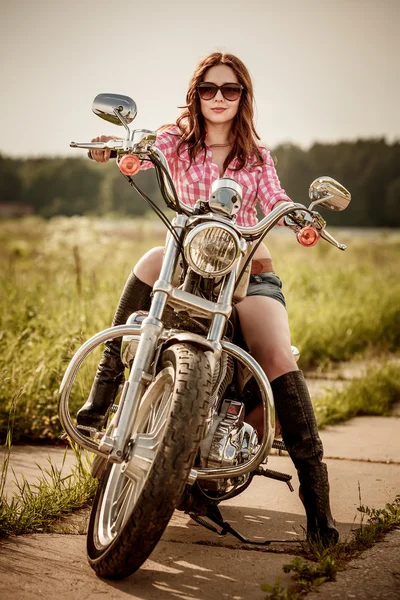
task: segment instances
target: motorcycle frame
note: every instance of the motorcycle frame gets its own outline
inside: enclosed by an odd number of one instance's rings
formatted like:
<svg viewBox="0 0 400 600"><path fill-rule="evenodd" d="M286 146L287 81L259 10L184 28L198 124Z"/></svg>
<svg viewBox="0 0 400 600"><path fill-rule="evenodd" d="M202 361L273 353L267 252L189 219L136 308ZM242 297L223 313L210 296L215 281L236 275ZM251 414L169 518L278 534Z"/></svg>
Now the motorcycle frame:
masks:
<svg viewBox="0 0 400 600"><path fill-rule="evenodd" d="M105 458L110 462L121 463L129 461L129 448L133 441L130 436L138 411L141 397L147 385L154 380L150 368L160 344L170 339L195 344L211 352L216 364L223 350L243 363L250 371L259 386L263 402L264 434L261 443L253 457L239 466L192 470L187 483L193 483L198 478L203 480L208 479L238 477L256 469L266 457L272 446L274 436L275 412L271 388L265 373L251 355L236 345L222 339L226 324L232 310L233 294L239 272L239 263L225 277L216 303L174 287L172 283L180 253L177 237L168 234L165 253L159 278L153 286L153 298L148 315L140 326L128 325L109 328L92 337L75 354L64 376L60 389L59 418L66 432L78 445ZM109 429L101 436L98 444L80 433L72 421L68 406L68 400L72 384L83 361L90 352L101 343L123 335L138 336L138 344L129 377L124 386L118 410L112 422L113 430L112 438L108 434ZM164 331L162 316L168 300L185 309L197 309L212 321L207 337L188 332ZM311 211L299 203L285 202L275 208L255 226L243 228L231 222L231 226L248 241L264 237L281 218L299 209L311 215ZM174 218L171 225L181 239L193 213L193 209L179 202L182 212ZM162 163L166 172L170 174L168 164L162 152L154 147L150 152ZM175 203L168 179L162 174L170 202ZM341 245L325 232L325 239L342 250ZM202 220L221 220L220 215L202 215ZM75 144L77 148L84 144ZM129 468L125 472L129 477Z"/></svg>
<svg viewBox="0 0 400 600"><path fill-rule="evenodd" d="M211 468L192 470L189 480L192 484L198 478L204 480L208 479L238 477L256 469L270 451L274 439L275 413L272 392L269 382L263 370L249 353L232 343L222 339L227 321L232 311L232 300L239 269L239 263L226 275L216 303L174 287L172 282L180 252L177 240L172 235L168 235L165 254L159 278L153 286L153 297L148 315L140 325L125 325L109 328L93 336L76 352L65 374L60 387L59 416L65 431L76 443L88 450L102 456L111 462L121 463L127 460L127 450L142 395L146 387L153 379L153 375L150 371L157 349L161 343L182 342L192 343L212 353L214 364L218 361L223 351L244 364L255 378L259 386L263 403L264 423L264 435L256 453L245 463L232 467ZM105 433L98 443L83 435L72 422L68 406L68 400L72 385L80 367L89 353L102 343L122 335L132 336L139 341L129 376L122 391L119 408L113 420L113 434L112 438ZM182 309L197 309L210 318L211 322L207 337L188 332L176 332L176 330L164 330L162 319L169 298ZM188 215L178 214L172 222L175 231L180 233L185 229L189 219ZM129 467L125 473L129 476Z"/></svg>

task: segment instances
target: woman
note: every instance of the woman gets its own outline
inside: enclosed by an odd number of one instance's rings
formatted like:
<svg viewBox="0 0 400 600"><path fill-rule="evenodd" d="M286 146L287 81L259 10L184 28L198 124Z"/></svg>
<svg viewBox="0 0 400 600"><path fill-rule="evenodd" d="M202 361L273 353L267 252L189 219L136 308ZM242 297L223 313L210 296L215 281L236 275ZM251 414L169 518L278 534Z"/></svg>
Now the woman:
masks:
<svg viewBox="0 0 400 600"><path fill-rule="evenodd" d="M180 200L192 206L199 198L207 201L212 181L224 175L236 179L243 187L243 202L237 221L239 225L250 226L256 224L256 200L266 215L280 202L291 201L280 185L269 151L257 144L258 137L253 122L253 89L249 73L243 63L231 54L212 53L201 60L192 76L183 113L177 120L176 125L163 128L157 138L156 145L165 153ZM262 367L271 383L278 418L286 447L297 469L300 482L300 493L307 515L307 536L310 541L319 541L325 546L338 542L338 533L334 526L329 504L329 486L326 466L322 461L323 451L308 390L302 372L298 370L292 355L288 320L280 279L274 274L270 255L266 246L262 243L254 256L253 267L247 297L236 306L244 339L251 353ZM101 427L123 377L123 368L120 358L120 339L107 344L88 400L78 413L78 424ZM135 267L125 286L112 325L124 324L132 311L149 309L151 288L159 276L163 248L154 248L143 257ZM262 429L262 407L258 406L245 417L260 433ZM92 157L99 162L108 162L110 150L92 151ZM110 137L101 136L92 141L107 141Z"/></svg>

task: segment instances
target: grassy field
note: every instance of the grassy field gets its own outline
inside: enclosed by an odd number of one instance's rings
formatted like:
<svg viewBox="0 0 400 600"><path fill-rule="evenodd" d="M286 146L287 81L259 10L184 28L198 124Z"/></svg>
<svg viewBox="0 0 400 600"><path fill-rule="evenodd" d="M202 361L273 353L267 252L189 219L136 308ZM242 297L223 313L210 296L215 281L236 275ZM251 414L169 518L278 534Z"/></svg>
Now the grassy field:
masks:
<svg viewBox="0 0 400 600"><path fill-rule="evenodd" d="M139 257L150 247L163 244L164 232L156 221L130 220L116 222L84 218L56 219L46 222L33 217L22 221L5 221L0 223L0 438L5 439L8 417L12 403L16 402L14 440L54 439L60 432L57 414L58 387L69 360L84 340L110 324L125 279ZM310 249L300 248L291 232L278 230L270 235L268 244L273 255L275 270L283 280L288 307L293 341L301 350L301 368L306 370L311 367L327 368L332 361L347 360L357 355L366 355L379 358L398 349L400 338L400 234L376 233L357 235L348 231L334 233L339 240L349 245L348 251L343 253L323 242ZM97 354L82 374L74 390L72 405L79 408L90 386L98 358Z"/></svg>

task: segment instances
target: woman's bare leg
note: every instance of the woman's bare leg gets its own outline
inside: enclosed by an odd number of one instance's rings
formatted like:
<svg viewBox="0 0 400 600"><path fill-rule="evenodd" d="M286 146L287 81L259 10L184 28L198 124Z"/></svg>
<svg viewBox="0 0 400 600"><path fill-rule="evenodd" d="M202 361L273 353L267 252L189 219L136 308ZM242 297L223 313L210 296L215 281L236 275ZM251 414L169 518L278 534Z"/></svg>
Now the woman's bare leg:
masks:
<svg viewBox="0 0 400 600"><path fill-rule="evenodd" d="M145 254L137 263L133 270L134 274L143 282L152 287L159 276L162 264L164 253L164 247L154 247Z"/></svg>
<svg viewBox="0 0 400 600"><path fill-rule="evenodd" d="M339 536L334 523L329 504L329 485L327 467L322 461L323 450L308 389L302 373L298 369L291 352L290 334L286 309L275 299L259 296L251 296L244 299L237 307L243 335L251 353L263 369L270 380L275 402L276 411L280 424L285 445L296 467L300 483L300 495L306 511L307 519L307 536L309 541L319 543L324 547L337 542ZM262 406L254 408L245 420L254 426L259 433L263 430Z"/></svg>
<svg viewBox="0 0 400 600"><path fill-rule="evenodd" d="M270 381L286 373L297 370L297 366L291 351L290 333L287 312L281 303L274 299L262 296L249 296L236 305L243 336L251 354L260 365ZM263 432L263 409L261 405L254 408L246 417L246 421L257 430L260 438ZM276 435L279 429L277 425Z"/></svg>

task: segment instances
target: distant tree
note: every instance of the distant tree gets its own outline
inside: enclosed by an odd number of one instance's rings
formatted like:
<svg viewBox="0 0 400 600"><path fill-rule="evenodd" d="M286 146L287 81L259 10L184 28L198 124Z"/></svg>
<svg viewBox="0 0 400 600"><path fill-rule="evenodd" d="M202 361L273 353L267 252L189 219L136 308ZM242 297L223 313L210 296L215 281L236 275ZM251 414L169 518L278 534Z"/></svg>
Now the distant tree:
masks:
<svg viewBox="0 0 400 600"><path fill-rule="evenodd" d="M398 179L393 179L386 187L385 201L383 213L384 214L385 222L387 226L396 227L400 227L400 177L396 178Z"/></svg>
<svg viewBox="0 0 400 600"><path fill-rule="evenodd" d="M45 217L49 217L59 214L67 216L98 212L99 200L99 191L101 179L97 173L87 167L83 159L49 159L41 165L37 172L33 172L31 179L27 183L27 195L36 209L37 213Z"/></svg>
<svg viewBox="0 0 400 600"><path fill-rule="evenodd" d="M24 198L23 189L23 182L18 169L18 161L0 156L0 203L18 203L22 202Z"/></svg>
<svg viewBox="0 0 400 600"><path fill-rule="evenodd" d="M307 204L309 184L316 178L323 175L332 176L348 188L352 195L352 201L347 211L329 213L329 223L333 225L367 227L400 227L399 207L400 201L400 141L389 145L383 138L340 142L335 144L316 143L306 150L292 144L281 144L271 151L283 187L294 201ZM86 213L103 215L112 212L130 215L142 215L149 210L147 203L132 189L113 161L106 165L96 163L85 158L47 158L16 160L0 156L0 202L6 203L23 201L34 206L36 212L46 217L62 214L67 216ZM158 188L154 168L137 174L134 180L161 209L165 206Z"/></svg>

